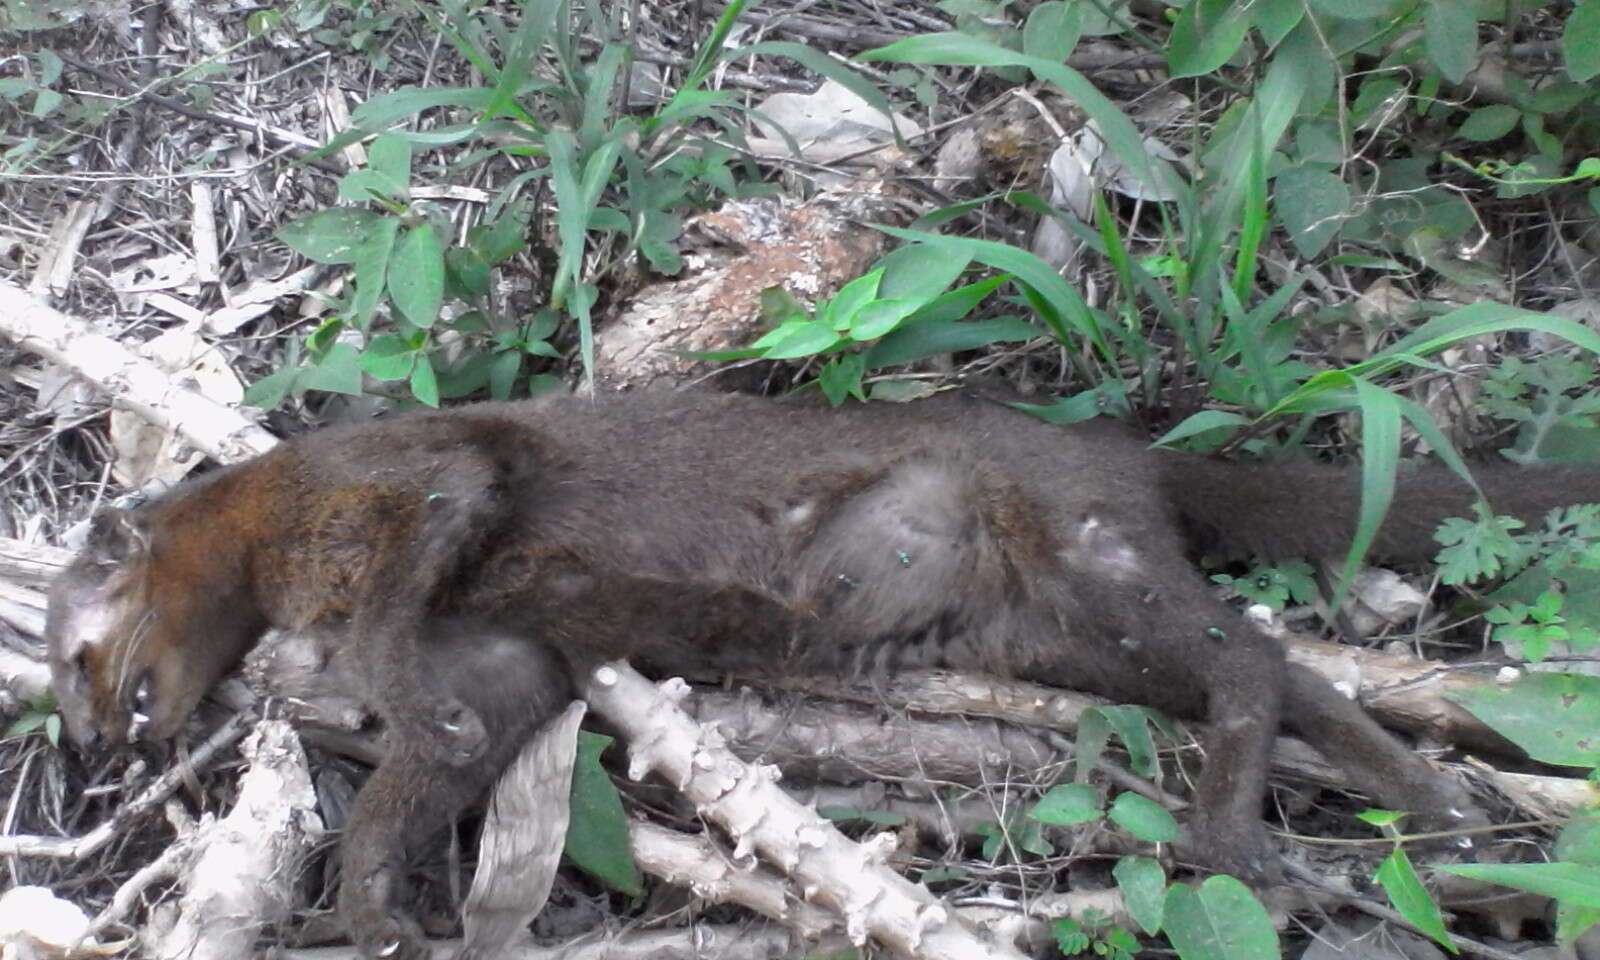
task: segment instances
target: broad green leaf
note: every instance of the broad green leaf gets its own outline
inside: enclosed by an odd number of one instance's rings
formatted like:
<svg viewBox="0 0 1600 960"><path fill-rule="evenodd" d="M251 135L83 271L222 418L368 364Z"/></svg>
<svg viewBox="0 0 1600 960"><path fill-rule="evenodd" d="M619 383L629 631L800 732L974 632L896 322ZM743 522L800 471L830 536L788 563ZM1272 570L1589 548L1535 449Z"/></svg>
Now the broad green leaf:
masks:
<svg viewBox="0 0 1600 960"><path fill-rule="evenodd" d="M1429 58L1444 77L1452 83L1460 83L1478 63L1477 44L1478 26L1476 18L1469 12L1463 10L1458 0L1430 0L1426 8L1424 26L1424 45Z"/></svg>
<svg viewBox="0 0 1600 960"><path fill-rule="evenodd" d="M297 366L287 366L253 383L243 392L242 403L266 410L274 410L297 385L304 370Z"/></svg>
<svg viewBox="0 0 1600 960"><path fill-rule="evenodd" d="M1234 431L1249 426L1250 422L1249 418L1234 413L1217 410L1205 410L1191 415L1170 430L1155 441L1157 446L1172 446L1185 439L1218 430Z"/></svg>
<svg viewBox="0 0 1600 960"><path fill-rule="evenodd" d="M506 350L494 356L487 372L487 380L491 397L498 400L504 400L511 397L517 376L520 372L522 359L517 350Z"/></svg>
<svg viewBox="0 0 1600 960"><path fill-rule="evenodd" d="M402 194L409 181L413 153L411 144L401 139L390 136L377 137L368 149L368 166L399 187Z"/></svg>
<svg viewBox="0 0 1600 960"><path fill-rule="evenodd" d="M323 210L279 227L275 232L276 237L297 252L316 262L328 264L352 263L356 260L364 241L388 218L368 210L351 207L336 207Z"/></svg>
<svg viewBox="0 0 1600 960"><path fill-rule="evenodd" d="M1131 792L1123 792L1116 797L1108 812L1109 818L1137 837L1150 842L1169 843L1179 839L1181 832L1176 821L1169 812L1152 800Z"/></svg>
<svg viewBox="0 0 1600 960"><path fill-rule="evenodd" d="M1600 869L1600 812L1591 809L1578 814L1563 828L1554 845L1554 855L1557 860L1573 862Z"/></svg>
<svg viewBox="0 0 1600 960"><path fill-rule="evenodd" d="M401 315L417 327L428 328L437 320L444 293L444 272L443 247L432 224L425 223L411 229L398 239L391 260L388 276L389 293Z"/></svg>
<svg viewBox="0 0 1600 960"><path fill-rule="evenodd" d="M626 816L617 790L600 762L600 756L614 738L580 730L577 757L573 772L571 799L571 815L565 846L566 856L576 865L597 878L610 888L631 896L643 895L642 879L632 855Z"/></svg>
<svg viewBox="0 0 1600 960"><path fill-rule="evenodd" d="M848 326L848 333L851 339L858 341L874 340L888 334L922 306L922 300L902 298L898 299L878 299L862 305L850 320Z"/></svg>
<svg viewBox="0 0 1600 960"><path fill-rule="evenodd" d="M1169 887L1166 893L1163 929L1182 960L1281 960L1277 936L1269 915L1246 886L1232 877L1212 876L1196 889L1178 883Z"/></svg>
<svg viewBox="0 0 1600 960"><path fill-rule="evenodd" d="M827 324L817 321L804 321L784 326L789 328L787 335L776 341L762 352L762 356L771 359L789 359L814 355L838 343L840 335Z"/></svg>
<svg viewBox="0 0 1600 960"><path fill-rule="evenodd" d="M877 295L884 298L913 298L927 301L939 296L960 277L970 263L969 259L951 255L949 251L925 244L913 243L899 247L878 260L878 265L883 272Z"/></svg>
<svg viewBox="0 0 1600 960"><path fill-rule="evenodd" d="M1235 2L1231 0L1191 0L1181 11L1171 31L1168 47L1169 73L1173 79L1199 76L1213 72L1225 64L1239 48L1251 24L1253 4Z"/></svg>
<svg viewBox="0 0 1600 960"><path fill-rule="evenodd" d="M1476 142L1485 142L1495 140L1508 134L1515 128L1522 116L1522 112L1516 108L1505 104L1495 104L1473 110L1458 127L1457 134L1464 139Z"/></svg>
<svg viewBox="0 0 1600 960"><path fill-rule="evenodd" d="M1459 952L1446 930L1438 908L1421 882L1404 851L1398 847L1383 862L1377 870L1374 878L1385 890L1392 905L1414 926L1453 953Z"/></svg>
<svg viewBox="0 0 1600 960"><path fill-rule="evenodd" d="M362 380L359 362L359 353L354 345L347 343L333 343L315 365L303 370L297 384L298 388L320 390L358 396L362 391Z"/></svg>
<svg viewBox="0 0 1600 960"><path fill-rule="evenodd" d="M411 374L416 355L410 344L402 338L394 335L383 335L374 338L361 353L360 366L365 373L377 380L386 382L404 379Z"/></svg>
<svg viewBox="0 0 1600 960"><path fill-rule="evenodd" d="M383 130L401 121L415 116L428 109L439 107L461 107L477 111L484 109L492 98L492 90L478 87L456 88L420 88L407 86L372 98L356 107L351 113L352 124L364 131Z"/></svg>
<svg viewBox="0 0 1600 960"><path fill-rule="evenodd" d="M1600 677L1535 671L1511 683L1475 686L1446 692L1446 696L1527 752L1533 759L1552 764L1587 768L1600 765Z"/></svg>
<svg viewBox="0 0 1600 960"><path fill-rule="evenodd" d="M1157 771L1155 760L1156 754L1155 746L1149 727L1151 712L1148 708L1135 705L1110 705L1093 708L1106 717L1112 729L1121 740L1129 755L1129 767L1140 776L1154 776Z"/></svg>
<svg viewBox="0 0 1600 960"><path fill-rule="evenodd" d="M365 328L370 322L387 287L388 270L401 222L398 217L383 217L368 233L357 249L354 264L354 274L356 287L351 306L351 320L358 327Z"/></svg>
<svg viewBox="0 0 1600 960"><path fill-rule="evenodd" d="M411 393L417 400L430 407L438 407L440 398L437 378L429 357L425 354L418 354L410 380Z"/></svg>
<svg viewBox="0 0 1600 960"><path fill-rule="evenodd" d="M1402 8L1413 5L1407 0L1309 0L1312 9L1334 19L1351 20L1363 20L1394 17Z"/></svg>
<svg viewBox="0 0 1600 960"><path fill-rule="evenodd" d="M1600 908L1600 868L1591 865L1568 862L1513 864L1456 864L1437 867L1442 871L1530 892L1586 908Z"/></svg>
<svg viewBox="0 0 1600 960"><path fill-rule="evenodd" d="M884 270L879 268L847 282L829 301L822 315L818 319L835 331L842 332L849 328L852 319L861 306L876 298Z"/></svg>
<svg viewBox="0 0 1600 960"><path fill-rule="evenodd" d="M1048 0L1035 7L1026 20L1022 34L1022 48L1025 55L1063 63L1071 54L1078 43L1085 4L1060 2L1060 0Z"/></svg>
<svg viewBox="0 0 1600 960"><path fill-rule="evenodd" d="M1164 917L1166 876L1160 862L1146 857L1126 856L1119 859L1112 870L1130 917L1148 934L1153 935L1161 928Z"/></svg>
<svg viewBox="0 0 1600 960"><path fill-rule="evenodd" d="M1249 5L1252 9L1253 21L1263 40L1270 46L1276 46L1305 18L1306 8L1302 0L1260 0Z"/></svg>
<svg viewBox="0 0 1600 960"><path fill-rule="evenodd" d="M1038 337L1042 332L1025 321L1010 316L992 319L968 322L953 320L913 320L903 324L873 345L865 355L867 366L873 368L898 365L935 355L977 349L994 343L1025 341Z"/></svg>
<svg viewBox="0 0 1600 960"><path fill-rule="evenodd" d="M922 242L934 247L981 262L1014 275L1017 280L1038 296L1031 299L1057 338L1069 337L1069 331L1085 337L1099 349L1109 353L1104 333L1096 316L1075 288L1064 280L1055 269L1034 254L1009 244L980 239L933 234L890 227L877 228L903 240Z"/></svg>
<svg viewBox="0 0 1600 960"><path fill-rule="evenodd" d="M1070 825L1088 822L1099 819L1104 816L1098 791L1087 783L1073 783L1053 786L1025 815L1040 822L1058 825Z"/></svg>
<svg viewBox="0 0 1600 960"><path fill-rule="evenodd" d="M1287 234L1301 256L1311 260L1333 239L1351 206L1350 190L1341 177L1325 170L1302 166L1283 171L1274 180L1274 206Z"/></svg>
<svg viewBox="0 0 1600 960"><path fill-rule="evenodd" d="M829 403L834 406L842 404L847 397L852 395L860 399L864 399L861 382L865 367L864 358L858 353L832 357L818 373L818 383Z"/></svg>
<svg viewBox="0 0 1600 960"><path fill-rule="evenodd" d="M1567 74L1572 80L1583 83L1600 74L1600 23L1600 0L1580 0L1567 17L1563 29L1561 44Z"/></svg>

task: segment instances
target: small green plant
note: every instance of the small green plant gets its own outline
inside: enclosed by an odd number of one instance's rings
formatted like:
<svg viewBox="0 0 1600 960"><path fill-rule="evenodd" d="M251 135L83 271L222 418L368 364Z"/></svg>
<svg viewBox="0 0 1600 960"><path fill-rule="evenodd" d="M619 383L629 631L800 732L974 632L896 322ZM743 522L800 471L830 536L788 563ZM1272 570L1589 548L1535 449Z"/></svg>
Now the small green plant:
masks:
<svg viewBox="0 0 1600 960"><path fill-rule="evenodd" d="M22 714L8 726L3 736L8 739L41 730L52 747L60 747L61 717L53 692L47 691L38 700L30 703Z"/></svg>
<svg viewBox="0 0 1600 960"><path fill-rule="evenodd" d="M1132 933L1112 923L1110 919L1090 909L1080 919L1062 918L1055 921L1051 929L1060 952L1067 957L1088 953L1111 960L1133 960L1140 944Z"/></svg>
<svg viewBox="0 0 1600 960"><path fill-rule="evenodd" d="M1263 604L1280 613L1290 601L1303 604L1313 603L1319 597L1312 567L1303 560L1271 562L1256 557L1249 571L1240 577L1223 573L1213 574L1210 580L1230 587L1251 603Z"/></svg>

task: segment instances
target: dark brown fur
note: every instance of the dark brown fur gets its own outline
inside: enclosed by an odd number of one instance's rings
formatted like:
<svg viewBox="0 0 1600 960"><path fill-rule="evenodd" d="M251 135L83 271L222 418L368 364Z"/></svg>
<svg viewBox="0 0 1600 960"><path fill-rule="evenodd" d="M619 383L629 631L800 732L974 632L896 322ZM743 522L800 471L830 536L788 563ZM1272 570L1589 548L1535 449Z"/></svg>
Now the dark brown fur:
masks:
<svg viewBox="0 0 1600 960"><path fill-rule="evenodd" d="M345 844L341 908L357 943L370 954L400 939L402 958L423 956L417 933L391 902L407 840L424 836L484 790L534 725L558 708L569 687L550 677L556 657L570 677L619 655L668 669L687 663L737 671L837 671L921 664L1004 672L1211 721L1207 763L1190 826L1197 854L1214 868L1259 877L1269 866L1259 815L1269 746L1281 719L1339 763L1380 802L1449 823L1478 816L1467 797L1313 673L1286 665L1280 648L1221 603L1185 559L1184 523L1258 552L1322 554L1340 549L1354 525L1355 477L1309 467L1250 468L1150 451L1142 440L1106 423L1059 428L957 393L919 404L824 411L729 396L663 396L484 405L311 434L137 510L101 516L90 545L52 592L51 660L68 730L77 741L176 735L200 697L270 626L338 628L358 647L397 747L362 790ZM499 675L538 692L539 708L420 666L436 656L428 624L459 616L526 639L532 651ZM1440 471L1403 481L1379 553L1426 557L1437 520L1469 510L1468 489ZM1600 497L1593 473L1516 471L1489 491L1497 509L1531 518L1551 505Z"/></svg>

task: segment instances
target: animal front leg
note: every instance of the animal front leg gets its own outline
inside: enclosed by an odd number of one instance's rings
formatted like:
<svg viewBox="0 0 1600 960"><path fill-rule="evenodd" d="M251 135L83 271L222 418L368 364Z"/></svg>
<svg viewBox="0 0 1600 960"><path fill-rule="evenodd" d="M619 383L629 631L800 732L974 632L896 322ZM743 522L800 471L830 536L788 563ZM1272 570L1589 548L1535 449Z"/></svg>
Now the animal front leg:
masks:
<svg viewBox="0 0 1600 960"><path fill-rule="evenodd" d="M441 688L425 665L429 659L423 625L440 590L462 561L464 553L487 536L501 507L492 490L490 469L473 461L455 465L439 491L411 492L412 535L407 541L390 545L373 568L351 625L362 663L368 668L374 697L424 721L421 740L411 747L422 751L431 741L443 761L460 767L478 760L488 747L488 734L481 717L459 697Z"/></svg>
<svg viewBox="0 0 1600 960"><path fill-rule="evenodd" d="M1285 681L1283 655L1275 643L1233 617L1226 627L1205 627L1203 644L1211 646L1210 655L1192 665L1206 692L1206 717L1209 727L1203 741L1207 752L1189 824L1190 838L1199 860L1216 871L1254 880L1273 879L1278 870L1261 821L1261 806L1266 787L1271 747L1278 728Z"/></svg>

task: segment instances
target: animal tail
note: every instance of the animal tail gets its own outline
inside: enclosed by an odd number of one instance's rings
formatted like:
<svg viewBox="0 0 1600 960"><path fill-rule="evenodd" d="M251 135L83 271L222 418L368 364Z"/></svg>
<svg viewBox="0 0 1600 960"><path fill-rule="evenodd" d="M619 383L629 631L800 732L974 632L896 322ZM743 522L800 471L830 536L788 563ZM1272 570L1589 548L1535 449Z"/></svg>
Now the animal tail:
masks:
<svg viewBox="0 0 1600 960"><path fill-rule="evenodd" d="M1361 496L1359 470L1307 463L1270 465L1236 463L1164 454L1159 483L1198 543L1229 555L1248 553L1271 557L1336 555L1347 549L1357 527ZM1398 477L1391 506L1370 551L1374 557L1396 560L1430 560L1442 547L1432 536L1441 522L1449 517L1471 517L1476 494L1460 477L1439 463L1403 468ZM1519 466L1508 463L1472 465L1472 472L1495 514L1514 516L1531 528L1540 526L1549 509L1575 504L1600 502L1600 468L1589 466Z"/></svg>

